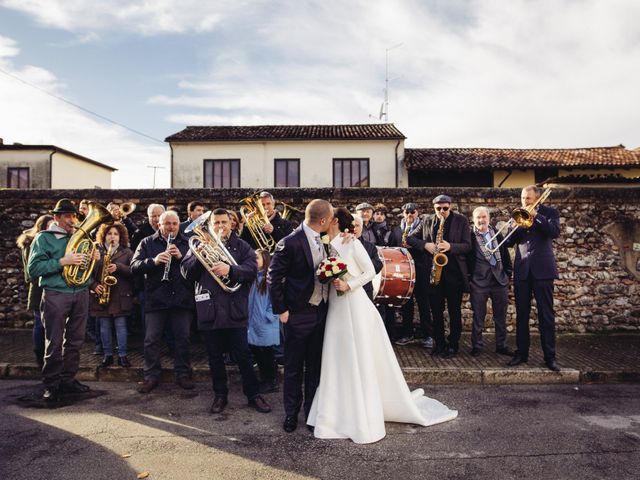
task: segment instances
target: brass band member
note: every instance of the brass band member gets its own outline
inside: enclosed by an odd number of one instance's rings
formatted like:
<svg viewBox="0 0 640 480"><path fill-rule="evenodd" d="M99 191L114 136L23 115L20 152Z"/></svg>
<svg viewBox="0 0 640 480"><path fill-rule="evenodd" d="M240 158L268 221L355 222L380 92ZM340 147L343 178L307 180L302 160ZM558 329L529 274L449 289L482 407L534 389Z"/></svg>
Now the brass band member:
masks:
<svg viewBox="0 0 640 480"><path fill-rule="evenodd" d="M220 240L236 264L232 265L221 261L214 262L212 266L213 272L219 279L228 278L230 283L242 285L235 291L226 291L190 250L182 262L183 275L192 284L197 284L196 296L197 324L203 334L208 355L214 394L214 398L210 408L210 413L222 413L228 402L228 383L223 353L230 350L238 365L242 377L243 391L248 400L248 404L261 413L271 412L271 408L259 394L259 382L254 372L247 338L248 308L248 299L251 286L257 275L256 254L247 243L240 239L230 230L230 217L226 209L219 208L213 211L208 221L208 229L218 236ZM194 248L203 248L201 244Z"/></svg>
<svg viewBox="0 0 640 480"><path fill-rule="evenodd" d="M104 355L101 366L106 367L113 364L112 332L115 326L118 357L118 365L127 368L131 366L127 356L127 320L133 309L133 282L130 264L134 254L129 247L129 240L127 230L122 223L104 224L99 227L96 238L102 255L94 270L92 289L96 294L91 297L90 306L90 315L96 318L101 336ZM117 283L110 285L105 281L105 277L114 277Z"/></svg>
<svg viewBox="0 0 640 480"><path fill-rule="evenodd" d="M356 214L362 218L363 222L363 227L362 238L371 243L376 244L376 238L375 231L376 225L372 218L374 210L373 206L366 202L362 202L356 206Z"/></svg>
<svg viewBox="0 0 640 480"><path fill-rule="evenodd" d="M131 238L131 248L135 251L142 240L147 237L152 235L158 231L160 215L166 210L164 205L152 203L147 208L147 215L148 219L135 231Z"/></svg>
<svg viewBox="0 0 640 480"><path fill-rule="evenodd" d="M428 289L429 270L427 264L427 254L423 247L417 248L411 248L407 239L423 230L423 219L416 203L410 202L402 206L403 219L400 224L401 239L396 246L408 248L413 258L416 271L416 280L413 295L400 309L402 320L402 332L395 344L400 345L406 345L411 343L415 340L414 327L414 319L415 303L417 301L420 321L420 329L422 333L421 345L425 348L433 348L433 324L429 302Z"/></svg>
<svg viewBox="0 0 640 480"><path fill-rule="evenodd" d="M258 196L261 203L269 220L269 223L265 224L263 228L264 233L272 236L275 243L291 233L293 230L291 223L287 220L283 218L275 208L275 201L271 193L263 190ZM255 242L248 228L242 228L241 239L245 241L250 245L252 249L256 249L260 247Z"/></svg>
<svg viewBox="0 0 640 480"><path fill-rule="evenodd" d="M68 265L83 265L86 261L86 255L81 253L65 253L69 238L77 221L77 211L70 199L60 199L52 211L54 222L48 229L38 234L32 245L28 263L28 271L30 278L40 278L40 285L43 289L42 306L42 318L45 329L45 355L42 373L45 389L43 397L46 402L54 402L58 400L61 393L84 393L91 389L87 386L74 379L79 367L80 349L83 343L88 312L90 278L80 287L69 287L62 274L63 268ZM96 248L93 259L98 260L100 255Z"/></svg>
<svg viewBox="0 0 640 480"><path fill-rule="evenodd" d="M493 253L486 248L494 248L503 238L500 234L491 244L487 243L495 235L495 231L490 224L490 216L487 208L481 206L473 210L472 240L473 250L467 257L470 280L471 293L470 298L473 311L473 320L471 341L472 345L471 356L478 356L481 352L483 347L482 332L487 310L487 300L491 297L491 302L495 327L496 353L510 356L514 355L507 346L506 322L508 302L509 281L512 271L512 263L506 246L502 245L499 250Z"/></svg>
<svg viewBox="0 0 640 480"><path fill-rule="evenodd" d="M432 355L440 355L447 359L454 356L458 353L462 326L461 307L463 293L469 291L469 285L466 259L466 255L471 249L470 225L468 219L463 215L451 211L451 198L446 195L439 195L433 199L435 215L425 221L422 230L407 239L408 244L415 248L423 248L427 253L427 271L431 282L435 274L436 282L429 285L429 301L433 317L435 345ZM450 333L445 341L444 311L445 303L449 314ZM438 267L434 259L435 254L444 254L449 261L442 267Z"/></svg>
<svg viewBox="0 0 640 480"><path fill-rule="evenodd" d="M179 233L179 218L176 212L167 211L160 215L158 232L142 240L135 252L131 264L132 272L136 275L144 276L145 318L146 327L144 345L144 384L139 388L139 393L149 393L159 385L161 370L160 353L160 340L166 323L170 323L175 337L174 362L174 369L176 376L176 383L184 389L192 389L189 343L190 327L194 312L193 297L193 285L181 276L179 263L188 250L188 239ZM166 265L170 265L168 273L169 281L161 281L165 273ZM167 240L170 235L174 236L174 241L169 244Z"/></svg>
<svg viewBox="0 0 640 480"><path fill-rule="evenodd" d="M131 218L124 216L121 208L121 204L112 200L106 207L116 221L122 223L126 227L129 239L130 239L137 229Z"/></svg>
<svg viewBox="0 0 640 480"><path fill-rule="evenodd" d="M553 239L558 238L560 234L559 212L555 208L540 204L537 208L532 211L533 225L529 228L520 227L507 241L508 245L515 245L514 288L516 307L516 327L517 351L514 357L508 364L512 366L527 362L530 347L529 324L532 295L536 300L540 337L546 366L553 371L561 370L556 362L555 333L555 318L553 304L554 279L558 278L558 272L553 250ZM531 185L524 188L521 193L522 208L530 209L542 194L536 185Z"/></svg>
<svg viewBox="0 0 640 480"><path fill-rule="evenodd" d="M40 306L42 295L42 289L39 284L39 278L31 278L28 273L28 261L31 249L31 245L36 235L43 230L47 230L54 219L52 215L41 215L36 221L33 227L23 232L16 241L17 246L20 247L23 266L25 282L29 285L28 296L27 309L33 313L33 333L32 333L34 352L37 364L42 368L44 361L44 353L45 343L44 328L41 316Z"/></svg>
<svg viewBox="0 0 640 480"><path fill-rule="evenodd" d="M203 202L199 201L190 201L187 206L187 219L180 224L180 232L185 234L185 230L191 223L202 215L205 211L205 206ZM194 233L190 232L186 234L188 238Z"/></svg>

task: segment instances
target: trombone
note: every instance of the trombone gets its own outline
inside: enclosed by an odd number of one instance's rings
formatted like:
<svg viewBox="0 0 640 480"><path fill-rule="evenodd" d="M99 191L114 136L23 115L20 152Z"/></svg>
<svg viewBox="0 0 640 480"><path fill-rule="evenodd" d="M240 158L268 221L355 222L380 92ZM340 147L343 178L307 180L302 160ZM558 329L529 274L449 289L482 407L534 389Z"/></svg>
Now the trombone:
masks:
<svg viewBox="0 0 640 480"><path fill-rule="evenodd" d="M536 201L536 202L527 207L520 207L516 208L512 211L511 218L484 244L485 248L492 254L496 252L519 227L530 228L533 224L534 218L532 212L550 196L551 189L547 188ZM491 245L505 229L510 230L509 232L498 245L492 248Z"/></svg>

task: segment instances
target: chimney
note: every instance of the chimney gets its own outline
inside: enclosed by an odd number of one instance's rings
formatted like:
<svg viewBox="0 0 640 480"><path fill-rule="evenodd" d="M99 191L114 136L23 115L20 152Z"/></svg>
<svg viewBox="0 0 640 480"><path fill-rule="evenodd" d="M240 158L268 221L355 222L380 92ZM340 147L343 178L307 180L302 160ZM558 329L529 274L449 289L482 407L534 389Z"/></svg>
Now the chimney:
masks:
<svg viewBox="0 0 640 480"><path fill-rule="evenodd" d="M3 139L4 138L0 138L0 145L3 145L4 144Z"/></svg>

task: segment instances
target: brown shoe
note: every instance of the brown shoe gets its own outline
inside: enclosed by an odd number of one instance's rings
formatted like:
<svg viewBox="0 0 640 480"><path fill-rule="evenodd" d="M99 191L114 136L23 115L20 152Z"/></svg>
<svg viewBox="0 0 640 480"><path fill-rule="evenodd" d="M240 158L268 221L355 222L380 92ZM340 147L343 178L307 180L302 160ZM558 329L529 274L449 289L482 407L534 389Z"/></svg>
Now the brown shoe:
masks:
<svg viewBox="0 0 640 480"><path fill-rule="evenodd" d="M192 380L186 375L181 375L176 378L176 384L180 386L182 388L186 390L190 390L194 388L194 384Z"/></svg>
<svg viewBox="0 0 640 480"><path fill-rule="evenodd" d="M159 383L158 379L154 378L150 378L146 380L145 380L143 384L138 388L138 392L141 393L145 394L149 393L159 385Z"/></svg>
<svg viewBox="0 0 640 480"><path fill-rule="evenodd" d="M267 402L266 402L262 396L258 395L249 400L248 405L253 407L257 411L261 413L267 413L271 412L271 408Z"/></svg>
<svg viewBox="0 0 640 480"><path fill-rule="evenodd" d="M220 413L224 410L228 403L227 398L225 397L220 396L216 396L213 401L210 407L209 412L212 413Z"/></svg>

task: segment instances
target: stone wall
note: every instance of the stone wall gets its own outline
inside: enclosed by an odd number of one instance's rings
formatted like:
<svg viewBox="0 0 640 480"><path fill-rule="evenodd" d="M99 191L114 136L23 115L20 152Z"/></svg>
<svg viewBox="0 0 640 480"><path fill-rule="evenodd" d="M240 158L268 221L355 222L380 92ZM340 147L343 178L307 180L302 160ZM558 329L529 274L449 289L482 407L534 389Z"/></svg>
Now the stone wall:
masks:
<svg viewBox="0 0 640 480"><path fill-rule="evenodd" d="M616 224L624 226L637 222L640 217L640 188L605 189L555 189L547 203L560 209L562 232L555 245L561 278L556 283L555 302L558 332L640 331L640 282L626 269L618 244L625 248L627 257L633 242L622 241L602 232L605 227ZM32 318L25 309L27 289L24 284L19 251L15 246L15 239L21 231L31 226L38 215L46 213L59 198L67 197L76 201L89 197L105 204L114 199L136 202L138 208L131 217L137 222L143 221L148 203L162 203L168 206L176 206L184 213L188 200L204 199L210 207L237 207L241 199L252 192L243 189L219 190L190 189L176 190L159 190L34 190L26 191L0 190L0 222L6 235L0 246L0 327L22 327ZM300 208L313 198L327 198L336 206L353 207L362 201L386 204L394 221L399 216L401 205L411 200L429 208L431 199L442 191L430 188L406 189L272 189L275 198ZM477 188L459 189L449 188L446 192L454 198L456 208L468 217L477 205L490 206L494 220L507 220L509 212L519 204L519 190ZM464 314L465 328L469 328L471 319L469 305L465 298ZM514 326L513 300L510 309L509 328ZM631 266L626 262L627 268L638 268L637 264ZM640 243L638 237L632 241Z"/></svg>

